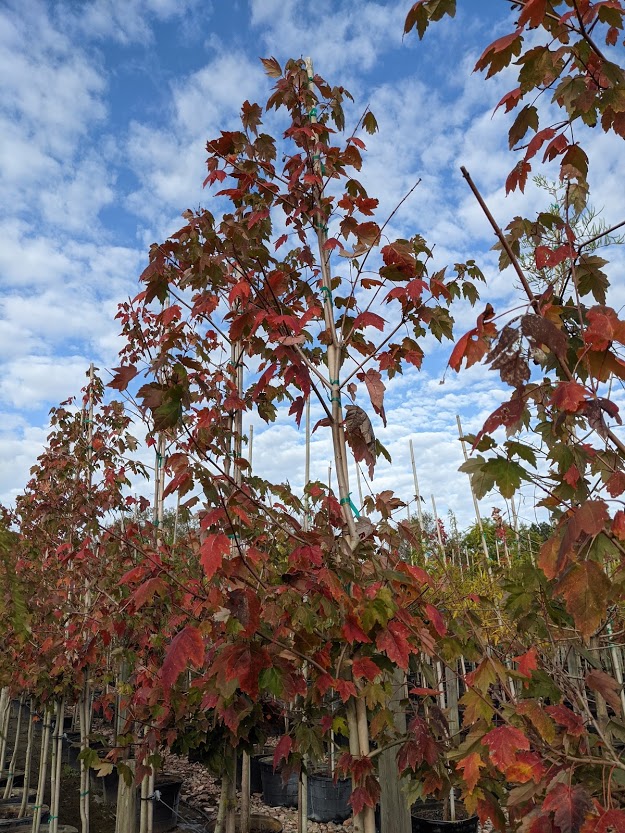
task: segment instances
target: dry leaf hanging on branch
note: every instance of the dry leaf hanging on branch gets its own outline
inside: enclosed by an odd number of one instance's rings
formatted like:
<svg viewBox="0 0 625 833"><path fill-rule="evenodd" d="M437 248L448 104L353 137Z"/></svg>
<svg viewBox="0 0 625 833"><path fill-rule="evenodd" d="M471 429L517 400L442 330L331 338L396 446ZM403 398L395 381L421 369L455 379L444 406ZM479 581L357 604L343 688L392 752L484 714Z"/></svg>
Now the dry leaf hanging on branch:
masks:
<svg viewBox="0 0 625 833"><path fill-rule="evenodd" d="M376 460L376 441L371 422L366 412L357 405L346 405L345 410L344 425L346 433L346 437L354 456L356 462L364 461L368 467L369 475L372 479Z"/></svg>

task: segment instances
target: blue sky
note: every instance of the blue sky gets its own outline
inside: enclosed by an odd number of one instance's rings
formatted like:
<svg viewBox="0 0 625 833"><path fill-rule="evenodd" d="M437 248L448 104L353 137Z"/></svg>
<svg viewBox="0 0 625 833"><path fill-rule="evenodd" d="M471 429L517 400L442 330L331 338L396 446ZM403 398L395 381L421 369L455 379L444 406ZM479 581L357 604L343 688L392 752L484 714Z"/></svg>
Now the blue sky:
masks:
<svg viewBox="0 0 625 833"><path fill-rule="evenodd" d="M460 2L457 19L434 26L420 44L414 34L402 40L403 20L410 4L369 0L238 0L232 3L201 0L5 0L0 7L0 478L0 501L10 504L23 487L46 434L49 408L81 389L90 360L103 370L116 365L119 346L116 303L134 295L150 244L178 228L182 210L211 202L203 189L206 138L234 125L244 99L263 102L271 89L258 58L312 56L317 72L349 89L356 99L347 123L370 105L380 125L380 134L367 140L369 151L361 177L387 214L419 177L421 184L392 222L395 235L425 234L440 265L476 256L489 279L488 299L502 308L515 302L512 276L497 273L490 231L459 173L459 164L467 165L503 225L518 212L531 213L526 201L517 195L505 198L503 184L513 161L505 143L507 116L491 113L508 86L504 77L487 82L470 72L484 46L505 30L509 4L503 0ZM473 517L466 477L456 471L462 459L454 419L460 412L466 430L476 430L505 394L497 376L480 368L440 381L451 346L426 342L430 354L420 375L412 372L388 385L388 429L375 426L393 456L393 467L380 467L373 488L392 488L407 499L413 490L407 442L413 439L421 488L428 509L434 493L441 516L451 507L465 526ZM303 475L303 438L284 414L274 426L255 425L254 465L276 479L286 476L299 489ZM621 220L624 199L614 173L620 149L606 137L596 137L601 156L597 174L599 201L608 222ZM314 437L312 476L326 478L330 450L327 437ZM458 312L458 337L473 324L471 310ZM531 494L519 512L530 523L534 518ZM502 501L495 496L484 501L483 514Z"/></svg>

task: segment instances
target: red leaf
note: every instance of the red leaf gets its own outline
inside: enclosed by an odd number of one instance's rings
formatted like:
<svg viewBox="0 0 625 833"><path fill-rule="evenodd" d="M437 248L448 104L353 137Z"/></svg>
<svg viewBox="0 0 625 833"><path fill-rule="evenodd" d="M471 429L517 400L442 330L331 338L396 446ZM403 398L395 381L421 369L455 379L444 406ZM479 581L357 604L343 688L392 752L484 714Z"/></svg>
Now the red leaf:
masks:
<svg viewBox="0 0 625 833"><path fill-rule="evenodd" d="M382 381L381 374L376 370L371 368L364 373L357 374L358 379L365 382L370 398L371 403L375 411L382 419L384 426L386 426L386 418L383 401L386 388Z"/></svg>
<svg viewBox="0 0 625 833"><path fill-rule="evenodd" d="M435 764L438 758L438 747L426 721L418 715L411 720L408 728L410 737L413 739L417 746L417 755L414 762L418 765L425 762L431 766Z"/></svg>
<svg viewBox="0 0 625 833"><path fill-rule="evenodd" d="M590 637L601 623L607 613L608 595L612 585L600 565L593 561L588 560L569 565L554 590L565 599L567 611L573 616L576 627L584 637Z"/></svg>
<svg viewBox="0 0 625 833"><path fill-rule="evenodd" d="M584 332L584 341L592 350L601 351L608 349L613 340L625 344L625 322L620 321L614 309L604 306L598 306L589 310L587 314L588 325Z"/></svg>
<svg viewBox="0 0 625 833"><path fill-rule="evenodd" d="M612 532L620 541L625 541L625 512L622 510L618 510L615 515L611 527Z"/></svg>
<svg viewBox="0 0 625 833"><path fill-rule="evenodd" d="M409 694L414 694L420 696L438 696L441 694L441 690L429 688L419 687L414 687L409 690Z"/></svg>
<svg viewBox="0 0 625 833"><path fill-rule="evenodd" d="M188 661L197 669L203 664L205 651L202 637L198 629L192 626L187 626L174 637L167 650L161 673L162 685L167 689L173 686L181 672L186 669Z"/></svg>
<svg viewBox="0 0 625 833"><path fill-rule="evenodd" d="M574 737L579 737L584 734L585 730L583 722L580 716L576 714L569 708L561 704L559 705L547 706L545 710L559 725L565 727L566 733Z"/></svg>
<svg viewBox="0 0 625 833"><path fill-rule="evenodd" d="M276 250L281 246L287 241L288 237L285 233L277 239L274 245L274 250Z"/></svg>
<svg viewBox="0 0 625 833"><path fill-rule="evenodd" d="M289 755L292 747L292 738L288 735L283 735L275 748L273 758L273 764L274 772L278 767L282 759L287 761Z"/></svg>
<svg viewBox="0 0 625 833"><path fill-rule="evenodd" d="M557 266L570 257L570 247L567 245L562 245L553 251L548 246L537 246L535 252L535 263L537 269L552 268Z"/></svg>
<svg viewBox="0 0 625 833"><path fill-rule="evenodd" d="M528 144L525 156L525 160L527 161L535 155L544 142L552 138L555 134L555 130L552 128L545 128L534 135L534 136ZM547 247L538 247L542 249ZM539 266L538 268L544 268Z"/></svg>
<svg viewBox="0 0 625 833"><path fill-rule="evenodd" d="M547 795L543 803L543 810L553 812L555 823L562 833L578 833L586 815L591 805L589 795L581 785L572 786L558 782L555 787Z"/></svg>
<svg viewBox="0 0 625 833"><path fill-rule="evenodd" d="M355 679L365 678L370 681L374 681L376 677L380 676L382 672L375 662L368 657L361 657L353 660L352 670L352 674Z"/></svg>
<svg viewBox="0 0 625 833"><path fill-rule="evenodd" d="M531 163L524 161L520 161L511 171L506 180L505 187L506 195L518 188L523 194L528 175L531 170Z"/></svg>
<svg viewBox="0 0 625 833"><path fill-rule="evenodd" d="M366 311L357 315L353 323L353 328L356 329L364 328L370 326L374 327L380 331L384 331L385 320L380 316L374 313Z"/></svg>
<svg viewBox="0 0 625 833"><path fill-rule="evenodd" d="M545 15L547 0L527 0L522 7L518 20L518 26L524 26L527 22L531 28L537 28L541 23Z"/></svg>
<svg viewBox="0 0 625 833"><path fill-rule="evenodd" d="M357 691L353 682L339 678L334 681L334 688L338 693L343 703L345 703L352 697L357 697Z"/></svg>
<svg viewBox="0 0 625 833"><path fill-rule="evenodd" d="M113 368L114 375L112 379L108 384L109 387L122 391L126 390L129 382L137 376L138 372L137 368L133 365L128 365L115 368Z"/></svg>
<svg viewBox="0 0 625 833"><path fill-rule="evenodd" d="M266 650L253 643L240 644L228 645L223 654L222 659L225 664L227 681L237 680L239 687L253 698L258 697L259 685L258 687L259 676L263 669L271 666L271 661Z"/></svg>
<svg viewBox="0 0 625 833"><path fill-rule="evenodd" d="M512 45L519 35L519 29L500 38L488 45L475 65L475 70L480 70L485 68L489 62L485 60L489 55L500 52Z"/></svg>
<svg viewBox="0 0 625 833"><path fill-rule="evenodd" d="M149 579L139 586L132 597L135 604L135 609L139 610L147 601L152 599L157 592L162 591L166 591L167 587L166 583L159 577Z"/></svg>
<svg viewBox="0 0 625 833"><path fill-rule="evenodd" d="M503 772L515 762L517 752L522 750L529 751L529 741L523 732L515 727L507 726L502 726L494 729L487 733L482 739L482 743L488 747L492 762Z"/></svg>
<svg viewBox="0 0 625 833"><path fill-rule="evenodd" d="M208 535L201 546L201 550L200 563L204 570L206 577L210 580L222 566L223 558L229 554L231 546L230 541L226 535L222 533Z"/></svg>
<svg viewBox="0 0 625 833"><path fill-rule="evenodd" d="M350 644L354 644L354 642L366 643L370 643L371 639L366 635L354 617L350 615L347 620L342 629L342 633L345 638Z"/></svg>
<svg viewBox="0 0 625 833"><path fill-rule="evenodd" d="M625 474L621 471L615 471L610 477L606 485L607 490L612 498L617 497L625 491Z"/></svg>
<svg viewBox="0 0 625 833"><path fill-rule="evenodd" d="M520 87L518 87L504 95L497 105L495 111L505 104L505 113L510 112L518 103L522 95L522 91Z"/></svg>
<svg viewBox="0 0 625 833"><path fill-rule="evenodd" d="M607 504L601 500L588 500L577 509L574 518L574 528L576 533L576 540L582 532L591 535L596 535L604 529L606 523L609 519L609 516Z"/></svg>
<svg viewBox="0 0 625 833"><path fill-rule="evenodd" d="M401 669L407 669L408 665L411 648L406 638L409 632L408 628L399 622L391 621L386 628L379 633L376 639L376 646L381 650L385 652L391 661L395 662Z"/></svg>
<svg viewBox="0 0 625 833"><path fill-rule="evenodd" d="M582 833L607 833L612 830L615 833L625 833L625 810L619 809L613 809L601 813L599 816L588 818L585 823L582 829Z"/></svg>
<svg viewBox="0 0 625 833"><path fill-rule="evenodd" d="M442 637L446 636L447 629L442 616L436 607L430 604L425 604L425 612L437 633Z"/></svg>

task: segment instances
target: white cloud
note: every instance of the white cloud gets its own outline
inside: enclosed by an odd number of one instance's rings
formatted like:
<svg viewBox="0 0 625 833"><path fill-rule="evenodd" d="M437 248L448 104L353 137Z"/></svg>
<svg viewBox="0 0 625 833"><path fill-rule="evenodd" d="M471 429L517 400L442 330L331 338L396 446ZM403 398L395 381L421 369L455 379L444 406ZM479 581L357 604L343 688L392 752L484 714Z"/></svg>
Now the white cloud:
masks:
<svg viewBox="0 0 625 833"><path fill-rule="evenodd" d="M338 4L325 0L317 3L313 10L302 0L287 0L281 3L274 0L251 0L252 26L257 26L267 55L276 55L280 60L309 56L313 58L316 73L328 79L340 70L346 71L351 78L373 67L382 52L391 45L399 48L405 13L400 4L385 4L363 1Z"/></svg>
<svg viewBox="0 0 625 833"><path fill-rule="evenodd" d="M185 18L197 4L197 0L88 0L77 15L75 3L70 1L62 5L58 12L60 20L73 31L78 32L91 39L102 40L111 39L125 45L136 43L150 44L154 39L152 26L154 20L159 22L170 21L174 18ZM206 12L210 7L210 2L206 7Z"/></svg>
<svg viewBox="0 0 625 833"><path fill-rule="evenodd" d="M24 356L5 363L5 375L0 381L0 402L20 410L27 410L37 408L46 403L57 403L77 394L82 386L85 372L89 365L90 360L86 357L74 355L63 357Z"/></svg>

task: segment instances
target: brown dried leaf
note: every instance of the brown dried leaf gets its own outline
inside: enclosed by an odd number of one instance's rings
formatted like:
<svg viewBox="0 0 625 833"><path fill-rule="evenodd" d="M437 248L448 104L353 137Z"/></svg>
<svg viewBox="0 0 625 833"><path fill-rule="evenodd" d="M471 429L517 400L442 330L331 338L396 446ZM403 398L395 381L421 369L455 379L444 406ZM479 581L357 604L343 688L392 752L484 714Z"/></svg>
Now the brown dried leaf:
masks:
<svg viewBox="0 0 625 833"><path fill-rule="evenodd" d="M564 359L566 355L567 345L567 338L565 333L557 328L551 321L538 315L532 314L527 314L521 320L521 328L523 333L529 340L533 347L540 349L544 345L560 359Z"/></svg>
<svg viewBox="0 0 625 833"><path fill-rule="evenodd" d="M369 417L363 409L355 405L346 405L344 423L347 440L354 455L356 462L364 461L368 465L369 476L373 477L376 458L376 442L372 426Z"/></svg>

